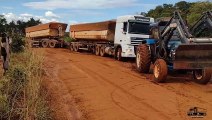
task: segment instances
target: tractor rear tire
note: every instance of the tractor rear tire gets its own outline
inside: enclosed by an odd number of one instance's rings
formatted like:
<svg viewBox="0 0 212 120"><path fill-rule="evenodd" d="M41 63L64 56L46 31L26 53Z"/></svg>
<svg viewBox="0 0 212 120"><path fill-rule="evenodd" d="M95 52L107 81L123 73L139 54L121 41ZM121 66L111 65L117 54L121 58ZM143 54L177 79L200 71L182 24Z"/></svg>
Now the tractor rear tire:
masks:
<svg viewBox="0 0 212 120"><path fill-rule="evenodd" d="M100 55L101 57L105 57L106 53L105 55L105 47L103 46L101 46L100 51Z"/></svg>
<svg viewBox="0 0 212 120"><path fill-rule="evenodd" d="M98 57L100 54L100 46L96 46L95 51L95 53Z"/></svg>
<svg viewBox="0 0 212 120"><path fill-rule="evenodd" d="M154 80L157 82L162 83L160 82L165 82L166 78L167 78L168 70L167 65L165 61L166 60L161 59L157 59L154 64L153 72Z"/></svg>
<svg viewBox="0 0 212 120"><path fill-rule="evenodd" d="M198 70L194 70L193 73L193 77L195 81L196 82L200 84L207 84L211 79L211 74L212 74L210 69L202 69Z"/></svg>
<svg viewBox="0 0 212 120"><path fill-rule="evenodd" d="M42 46L43 48L47 48L48 46L48 42L49 41L46 40L42 41Z"/></svg>
<svg viewBox="0 0 212 120"><path fill-rule="evenodd" d="M148 46L145 44L141 44L143 45L139 45L137 49L136 60L136 67L139 72L144 73L148 73L150 69L151 61L151 51L150 51Z"/></svg>

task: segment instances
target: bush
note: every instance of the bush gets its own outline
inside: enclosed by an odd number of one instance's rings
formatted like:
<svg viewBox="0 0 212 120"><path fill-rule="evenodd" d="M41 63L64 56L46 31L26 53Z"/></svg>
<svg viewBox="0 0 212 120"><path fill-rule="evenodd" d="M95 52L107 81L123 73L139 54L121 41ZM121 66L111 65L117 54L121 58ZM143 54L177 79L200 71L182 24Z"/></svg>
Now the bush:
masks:
<svg viewBox="0 0 212 120"><path fill-rule="evenodd" d="M41 86L42 77L43 73L42 64L43 59L42 55L38 55L38 53L35 53L29 50L27 50L19 54L11 54L10 65L11 63L10 68L6 74L6 76L2 77L0 81L0 119L3 120L9 120L7 119L14 120L20 119L43 120L51 120L51 116L50 114L51 112L45 100L45 95L43 90Z"/></svg>
<svg viewBox="0 0 212 120"><path fill-rule="evenodd" d="M68 37L70 36L65 36L67 37L64 37L64 41L67 42L72 42L73 40L73 38Z"/></svg>
<svg viewBox="0 0 212 120"><path fill-rule="evenodd" d="M25 42L23 38L24 37L22 37L18 35L15 35L12 37L11 50L13 53L18 53L23 52L25 44Z"/></svg>

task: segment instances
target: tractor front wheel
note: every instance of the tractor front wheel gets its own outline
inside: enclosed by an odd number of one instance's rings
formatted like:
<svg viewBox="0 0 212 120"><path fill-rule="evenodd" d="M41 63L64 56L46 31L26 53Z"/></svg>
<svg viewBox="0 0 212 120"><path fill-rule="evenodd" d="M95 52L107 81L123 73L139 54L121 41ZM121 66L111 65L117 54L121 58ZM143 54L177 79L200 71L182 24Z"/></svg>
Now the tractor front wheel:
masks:
<svg viewBox="0 0 212 120"><path fill-rule="evenodd" d="M168 70L167 65L165 61L166 60L161 59L157 59L154 64L153 72L154 76L154 79L155 81L160 83L161 82L165 82L166 78L167 78Z"/></svg>

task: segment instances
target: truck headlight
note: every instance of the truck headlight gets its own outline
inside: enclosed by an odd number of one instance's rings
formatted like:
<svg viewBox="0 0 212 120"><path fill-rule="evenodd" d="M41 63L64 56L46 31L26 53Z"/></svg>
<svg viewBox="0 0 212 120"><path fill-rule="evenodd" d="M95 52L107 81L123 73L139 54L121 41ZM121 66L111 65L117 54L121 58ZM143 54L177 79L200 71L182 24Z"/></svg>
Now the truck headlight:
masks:
<svg viewBox="0 0 212 120"><path fill-rule="evenodd" d="M131 49L127 49L126 52L129 53L133 52L133 50Z"/></svg>

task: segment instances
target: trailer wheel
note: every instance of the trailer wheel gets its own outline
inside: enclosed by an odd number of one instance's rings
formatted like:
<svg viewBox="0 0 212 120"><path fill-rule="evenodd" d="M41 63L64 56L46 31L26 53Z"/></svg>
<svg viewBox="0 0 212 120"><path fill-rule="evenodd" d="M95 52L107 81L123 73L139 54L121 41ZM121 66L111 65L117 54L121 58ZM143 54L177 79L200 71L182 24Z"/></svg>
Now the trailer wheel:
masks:
<svg viewBox="0 0 212 120"><path fill-rule="evenodd" d="M206 84L210 81L211 77L211 71L208 69L202 69L198 70L194 70L193 73L193 77L195 81L196 82L202 84Z"/></svg>
<svg viewBox="0 0 212 120"><path fill-rule="evenodd" d="M74 47L73 44L70 44L70 51L74 51Z"/></svg>
<svg viewBox="0 0 212 120"><path fill-rule="evenodd" d="M55 48L56 44L56 42L52 41L49 42L49 47L51 48Z"/></svg>
<svg viewBox="0 0 212 120"><path fill-rule="evenodd" d="M137 49L136 60L136 67L139 72L144 73L148 73L150 68L151 62L151 53L148 46L145 44L141 44L143 45L139 45Z"/></svg>
<svg viewBox="0 0 212 120"><path fill-rule="evenodd" d="M100 51L100 56L104 57L105 55L105 47L103 46L101 46Z"/></svg>
<svg viewBox="0 0 212 120"><path fill-rule="evenodd" d="M75 52L79 52L79 48L78 44L75 44L73 45L74 49Z"/></svg>
<svg viewBox="0 0 212 120"><path fill-rule="evenodd" d="M154 64L153 72L154 76L154 80L157 82L165 82L167 75L168 71L166 62L164 61L166 60L161 59L157 59L155 63Z"/></svg>
<svg viewBox="0 0 212 120"><path fill-rule="evenodd" d="M96 46L95 51L95 53L98 57L100 54L100 46Z"/></svg>
<svg viewBox="0 0 212 120"><path fill-rule="evenodd" d="M116 54L116 58L118 61L122 61L122 54L121 56L122 50L120 46L117 50Z"/></svg>
<svg viewBox="0 0 212 120"><path fill-rule="evenodd" d="M47 48L48 46L48 42L49 41L46 40L42 41L42 46L43 48Z"/></svg>

